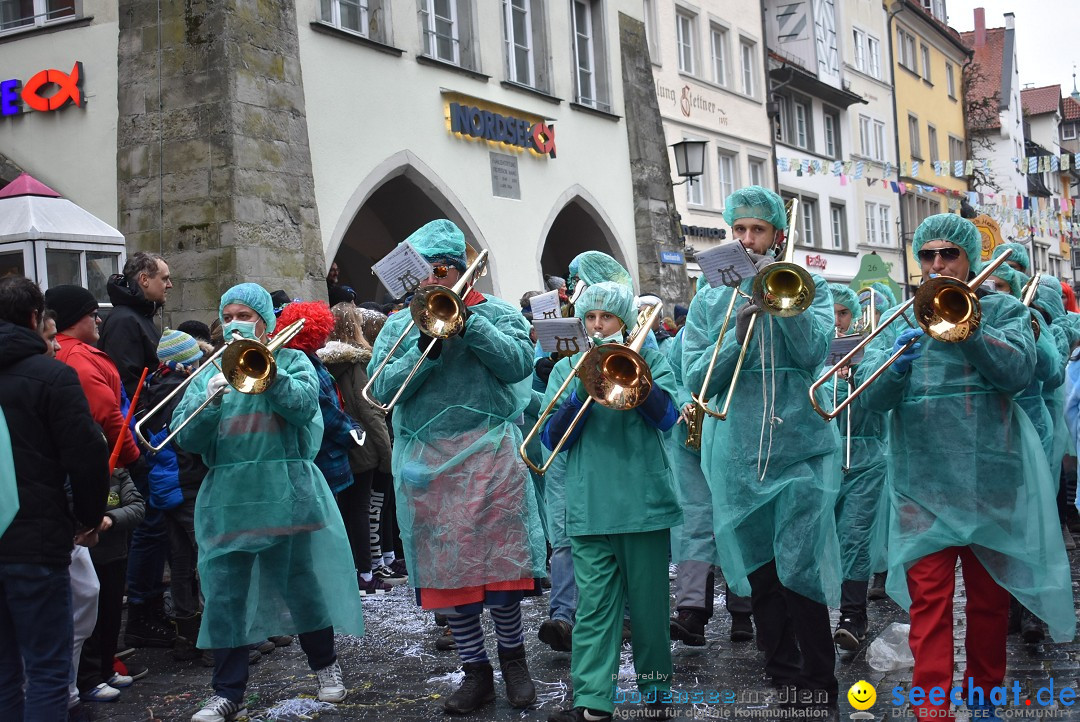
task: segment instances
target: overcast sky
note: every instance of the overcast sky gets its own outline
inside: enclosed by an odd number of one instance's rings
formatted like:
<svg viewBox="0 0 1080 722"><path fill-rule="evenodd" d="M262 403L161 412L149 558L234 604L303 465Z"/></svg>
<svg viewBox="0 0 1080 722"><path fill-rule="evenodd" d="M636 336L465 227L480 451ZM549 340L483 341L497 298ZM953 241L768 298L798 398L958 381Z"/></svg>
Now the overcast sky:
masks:
<svg viewBox="0 0 1080 722"><path fill-rule="evenodd" d="M1005 27L1004 13L1012 11L1015 15L1017 38L1017 55L1021 87L1061 84L1064 96L1072 92L1074 65L1080 65L1080 44L1075 43L1071 37L1080 23L1080 0L945 0L950 26L961 32L974 30L974 7L985 7L987 27Z"/></svg>

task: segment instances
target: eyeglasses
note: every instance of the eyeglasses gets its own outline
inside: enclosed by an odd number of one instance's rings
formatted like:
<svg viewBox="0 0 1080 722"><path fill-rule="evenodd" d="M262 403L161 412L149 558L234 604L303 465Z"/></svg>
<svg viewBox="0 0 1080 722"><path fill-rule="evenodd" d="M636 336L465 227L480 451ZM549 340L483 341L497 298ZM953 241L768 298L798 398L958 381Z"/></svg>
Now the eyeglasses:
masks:
<svg viewBox="0 0 1080 722"><path fill-rule="evenodd" d="M448 264L432 264L432 275L439 279L445 278L448 274L450 267Z"/></svg>
<svg viewBox="0 0 1080 722"><path fill-rule="evenodd" d="M957 260L960 256L962 249L957 247L946 247L937 249L921 249L917 254L919 260L925 263L932 263L939 254L943 261L952 261Z"/></svg>

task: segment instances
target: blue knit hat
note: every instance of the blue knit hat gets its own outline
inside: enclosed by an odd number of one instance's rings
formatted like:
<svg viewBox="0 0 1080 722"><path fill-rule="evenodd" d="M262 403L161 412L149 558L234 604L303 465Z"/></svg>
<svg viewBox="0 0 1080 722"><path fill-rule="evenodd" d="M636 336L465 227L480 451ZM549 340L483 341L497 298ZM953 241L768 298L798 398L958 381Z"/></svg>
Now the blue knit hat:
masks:
<svg viewBox="0 0 1080 722"><path fill-rule="evenodd" d="M265 324L267 334L272 333L276 325L276 319L273 302L270 293L256 283L241 283L229 289L222 295L219 307L219 319L222 320L224 307L233 303L241 304L250 308L261 317Z"/></svg>
<svg viewBox="0 0 1080 722"><path fill-rule="evenodd" d="M193 364L203 357L203 353L195 338L184 332L177 330L165 329L157 347L157 355L160 362L171 367L175 365L188 365Z"/></svg>

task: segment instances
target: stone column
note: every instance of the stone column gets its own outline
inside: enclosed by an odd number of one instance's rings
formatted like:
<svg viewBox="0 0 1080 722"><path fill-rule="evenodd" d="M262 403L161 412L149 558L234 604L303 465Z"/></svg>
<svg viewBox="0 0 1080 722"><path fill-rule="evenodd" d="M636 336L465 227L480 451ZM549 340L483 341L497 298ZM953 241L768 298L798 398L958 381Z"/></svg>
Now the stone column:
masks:
<svg viewBox="0 0 1080 722"><path fill-rule="evenodd" d="M166 311L167 324L195 317L208 321L216 314L220 294L232 284L253 280L269 290L284 289L295 297L325 298L325 267L311 168L294 3L244 0L119 0L118 217L130 252L145 250L161 253L169 263L174 285Z"/></svg>
<svg viewBox="0 0 1080 722"><path fill-rule="evenodd" d="M641 20L619 13L619 23L624 105L629 144L635 215L639 286L642 291L656 293L664 300L666 313L671 313L675 302L686 304L690 297L690 287L685 265L664 264L659 258L662 251L683 252L683 243L676 231L674 192L671 183L671 173L662 121L655 95L654 84L644 25Z"/></svg>

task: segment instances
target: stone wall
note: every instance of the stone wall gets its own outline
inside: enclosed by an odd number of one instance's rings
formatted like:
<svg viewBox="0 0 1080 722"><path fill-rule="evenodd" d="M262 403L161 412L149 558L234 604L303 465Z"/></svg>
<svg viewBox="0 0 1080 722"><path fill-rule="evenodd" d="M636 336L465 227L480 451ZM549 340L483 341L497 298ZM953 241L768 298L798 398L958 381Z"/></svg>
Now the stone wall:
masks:
<svg viewBox="0 0 1080 722"><path fill-rule="evenodd" d="M652 71L644 25L641 20L619 13L620 44L626 121L629 144L633 189L639 284L640 291L656 293L665 301L665 313L671 316L674 303L687 304L690 297L690 287L685 265L660 263L661 251L683 252L683 243L676 233L676 212L667 147L653 81Z"/></svg>
<svg viewBox="0 0 1080 722"><path fill-rule="evenodd" d="M271 290L282 288L297 297L325 298L325 266L314 193L298 48L295 3L265 0L164 0L160 3L119 0L119 73L117 146L119 223L130 250L160 251L169 262L174 284L166 312L167 324L193 317L209 320L216 312L220 295L231 284L252 280Z"/></svg>

